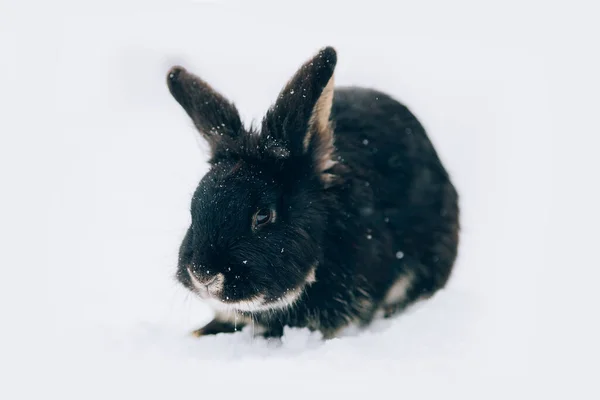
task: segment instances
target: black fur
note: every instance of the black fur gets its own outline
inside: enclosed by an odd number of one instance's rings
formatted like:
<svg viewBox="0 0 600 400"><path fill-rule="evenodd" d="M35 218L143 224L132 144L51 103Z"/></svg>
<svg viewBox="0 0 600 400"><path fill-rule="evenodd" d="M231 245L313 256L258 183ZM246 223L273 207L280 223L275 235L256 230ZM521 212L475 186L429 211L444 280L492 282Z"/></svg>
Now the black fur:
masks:
<svg viewBox="0 0 600 400"><path fill-rule="evenodd" d="M335 89L332 106L326 101L337 58L334 48L327 47L304 64L283 90L263 120L260 131L245 131L235 107L201 80L178 66L169 72L168 82L170 90L211 146L210 169L198 186L191 204L192 223L181 245L177 279L189 289L235 309L240 300L255 299L264 310L237 310L239 317L263 327L267 336L281 335L284 326L310 327L330 338L350 323L369 324L378 310L388 316L444 287L450 275L457 253L459 238L459 218L458 197L449 177L419 121L406 107L385 94L374 90L352 87ZM204 334L233 331L225 313L218 313L214 322L197 332ZM384 303L388 289L400 279L410 282L403 296L391 303ZM252 225L254 213L260 209L275 210L275 221L256 228ZM222 289L212 292L197 288L217 278L221 277ZM298 293L292 304L273 304L292 292ZM321 115L331 122L326 128L316 122ZM316 282L306 282L314 266ZM195 286L190 277L190 271L197 281Z"/></svg>

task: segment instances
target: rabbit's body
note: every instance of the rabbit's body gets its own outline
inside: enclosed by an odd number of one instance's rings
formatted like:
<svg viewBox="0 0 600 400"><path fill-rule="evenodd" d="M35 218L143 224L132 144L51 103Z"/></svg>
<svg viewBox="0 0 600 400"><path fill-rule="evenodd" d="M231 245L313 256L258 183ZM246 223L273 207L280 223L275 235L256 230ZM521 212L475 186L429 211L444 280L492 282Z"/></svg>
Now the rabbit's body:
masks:
<svg viewBox="0 0 600 400"><path fill-rule="evenodd" d="M420 123L406 107L381 92L360 88L335 88L332 115L338 163L348 168L340 177L346 182L330 189L328 230L324 241L325 254L322 262L316 270L315 282L309 286L292 307L245 314L245 320L267 327L273 335L284 326L307 326L330 336L349 324L367 325L377 313L389 316L421 297L427 297L446 283L455 259L458 229L457 214L457 195Z"/></svg>
<svg viewBox="0 0 600 400"><path fill-rule="evenodd" d="M280 336L284 326L308 327L331 337L349 324L368 325L378 313L389 316L422 298L430 296L447 282L457 254L459 223L458 196L421 124L407 108L387 95L374 90L353 87L333 89L332 75L336 57L333 50L326 49L302 68L283 91L278 102L266 115L260 135L235 136L234 141L212 142L214 171L209 183L201 184L195 196L199 202L196 220L182 244L178 277L183 284L207 299L218 311L216 319L196 333L201 334L229 332L250 322L267 336ZM257 210L250 230L234 226L250 217L229 215L220 222L215 214L223 208L240 209L253 198L265 196L271 199L252 209L272 209L272 214ZM190 97L170 81L171 91L203 131L190 109ZM293 113L299 106L295 102L310 98L305 114L298 116ZM204 248L219 248L221 253L208 257ZM256 225L257 215L264 221L263 215L270 215L268 223ZM236 187L228 194L211 187ZM209 226L212 222L219 226L221 239ZM238 202L229 195L247 199L239 204L219 205ZM218 257L222 266L208 266ZM234 222L224 235L228 218ZM300 137L295 139L289 134L296 131Z"/></svg>

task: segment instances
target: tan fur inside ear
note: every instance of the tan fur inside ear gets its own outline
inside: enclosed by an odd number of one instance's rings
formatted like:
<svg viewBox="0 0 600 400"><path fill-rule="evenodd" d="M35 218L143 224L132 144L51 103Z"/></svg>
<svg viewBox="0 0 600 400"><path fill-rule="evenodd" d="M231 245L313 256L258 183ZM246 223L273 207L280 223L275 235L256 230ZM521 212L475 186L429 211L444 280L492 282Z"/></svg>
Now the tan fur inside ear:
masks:
<svg viewBox="0 0 600 400"><path fill-rule="evenodd" d="M323 142L333 141L333 133L330 128L329 120L332 106L334 87L334 77L332 76L326 86L323 90L312 112L309 122L309 131L305 137L303 143L304 147L304 151L307 151L311 139L313 134L323 136Z"/></svg>
<svg viewBox="0 0 600 400"><path fill-rule="evenodd" d="M318 100L313 110L309 123L309 128L303 143L305 153L307 150L314 135L316 145L314 149L318 172L323 172L332 167L336 163L332 159L334 148L334 136L332 127L329 120L332 106L334 90L334 78L332 76ZM335 176L328 173L322 173L321 178L327 187L333 182Z"/></svg>

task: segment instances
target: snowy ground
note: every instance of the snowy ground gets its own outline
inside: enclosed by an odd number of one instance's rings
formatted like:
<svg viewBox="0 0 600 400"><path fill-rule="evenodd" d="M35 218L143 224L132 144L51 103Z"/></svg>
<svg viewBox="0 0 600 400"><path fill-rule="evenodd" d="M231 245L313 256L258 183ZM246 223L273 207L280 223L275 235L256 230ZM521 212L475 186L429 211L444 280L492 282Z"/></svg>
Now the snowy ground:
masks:
<svg viewBox="0 0 600 400"><path fill-rule="evenodd" d="M595 398L590 381L598 372L598 259L592 252L597 247L598 161L599 32L592 3L570 3L564 10L551 2L482 2L462 1L387 5L370 1L357 6L303 1L292 5L238 4L225 1L117 2L0 2L0 176L2 184L0 277L1 315L0 398L252 398L375 398L541 398L542 393L561 398ZM205 146L166 89L165 73L175 63L186 65L236 102L247 120L260 117L291 73L308 57L325 44L338 49L337 83L372 86L387 91L410 106L426 126L461 194L463 232L459 261L448 289L393 322L379 322L368 331L324 343L303 330L289 330L280 344L250 338L249 331L198 340L186 335L211 317L210 310L173 282L177 248L188 223L189 199L205 168Z"/></svg>

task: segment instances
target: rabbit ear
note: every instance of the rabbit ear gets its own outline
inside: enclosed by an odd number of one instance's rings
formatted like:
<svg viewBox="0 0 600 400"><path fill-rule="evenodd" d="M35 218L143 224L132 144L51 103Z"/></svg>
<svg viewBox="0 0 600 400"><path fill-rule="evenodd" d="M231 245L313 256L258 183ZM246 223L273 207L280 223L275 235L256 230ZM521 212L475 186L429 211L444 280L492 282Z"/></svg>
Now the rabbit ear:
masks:
<svg viewBox="0 0 600 400"><path fill-rule="evenodd" d="M310 153L316 157L317 164L327 164L326 159L330 158L333 147L333 135L329 121L333 97L333 75L337 59L336 51L331 47L326 47L321 50L301 67L280 93L278 99L267 113L262 124L262 132L284 142L292 155L300 155Z"/></svg>
<svg viewBox="0 0 600 400"><path fill-rule="evenodd" d="M223 136L231 138L239 135L242 129L242 124L237 110L233 104L228 101L205 82L182 67L174 65L168 73L167 82L170 92L191 118L197 128L209 143L214 153L216 146Z"/></svg>

